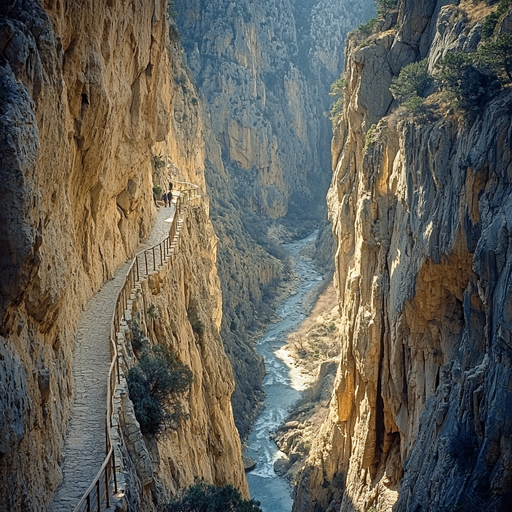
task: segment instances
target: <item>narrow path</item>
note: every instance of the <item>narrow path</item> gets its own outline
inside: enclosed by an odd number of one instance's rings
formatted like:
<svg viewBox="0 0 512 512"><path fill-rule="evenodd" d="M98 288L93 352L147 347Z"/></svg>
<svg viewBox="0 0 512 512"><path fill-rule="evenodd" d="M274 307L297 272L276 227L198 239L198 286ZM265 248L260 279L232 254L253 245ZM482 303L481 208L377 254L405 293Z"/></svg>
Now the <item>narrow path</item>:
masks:
<svg viewBox="0 0 512 512"><path fill-rule="evenodd" d="M71 512L78 503L101 467L106 454L105 427L107 384L110 361L110 345L109 341L111 322L117 296L123 285L130 260L117 268L113 278L105 283L98 292L87 304L80 318L74 347L72 368L74 383L74 400L66 435L62 464L63 480L48 508L48 512ZM148 241L139 247L137 253L162 241L169 232L170 224L169 219L175 215L175 204L168 208L162 207L154 224Z"/></svg>

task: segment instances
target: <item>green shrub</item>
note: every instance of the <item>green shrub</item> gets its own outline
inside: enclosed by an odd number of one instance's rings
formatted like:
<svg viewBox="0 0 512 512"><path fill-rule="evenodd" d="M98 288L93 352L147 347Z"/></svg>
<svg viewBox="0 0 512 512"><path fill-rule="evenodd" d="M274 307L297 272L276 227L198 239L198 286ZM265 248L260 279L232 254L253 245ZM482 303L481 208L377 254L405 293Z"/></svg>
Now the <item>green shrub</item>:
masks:
<svg viewBox="0 0 512 512"><path fill-rule="evenodd" d="M489 14L486 18L482 26L481 33L482 39L485 40L493 36L495 29L499 22L501 17L512 7L512 0L501 0L498 5L497 10Z"/></svg>
<svg viewBox="0 0 512 512"><path fill-rule="evenodd" d="M375 3L377 7L377 12L379 16L383 16L389 11L397 7L398 1L399 0L375 0Z"/></svg>
<svg viewBox="0 0 512 512"><path fill-rule="evenodd" d="M258 501L252 500L244 500L240 492L231 485L225 485L221 487L217 487L213 485L197 484L189 487L182 498L173 501L164 508L165 512L262 512Z"/></svg>
<svg viewBox="0 0 512 512"><path fill-rule="evenodd" d="M341 77L331 84L331 90L330 95L333 96L343 96L344 93L346 89L346 81L344 76L342 75Z"/></svg>
<svg viewBox="0 0 512 512"><path fill-rule="evenodd" d="M333 104L330 111L330 118L333 122L341 113L343 108L344 101L343 97L339 97Z"/></svg>
<svg viewBox="0 0 512 512"><path fill-rule="evenodd" d="M344 94L346 90L346 81L343 75L332 84L331 85L331 91L329 94L332 96L338 96L338 98L333 104L330 111L330 119L335 120L342 111L344 100Z"/></svg>
<svg viewBox="0 0 512 512"><path fill-rule="evenodd" d="M378 21L377 17L371 19L367 22L360 25L356 28L354 32L359 35L367 36L372 35L374 31Z"/></svg>
<svg viewBox="0 0 512 512"><path fill-rule="evenodd" d="M140 425L141 431L144 435L155 436L163 434L167 428L177 428L182 420L188 417L183 411L177 394L182 393L190 388L193 378L191 370L184 364L176 360L175 355L163 346L157 345L150 350L144 350L138 365L129 370L127 378L129 395L133 403L136 417Z"/></svg>
<svg viewBox="0 0 512 512"><path fill-rule="evenodd" d="M476 114L503 84L512 82L512 34L501 34L487 39L480 44L477 52L467 53L448 53L436 66L437 72L435 78L437 82L444 90L446 99L455 102L456 108L470 115ZM512 6L512 0L502 0L496 12L501 16ZM487 18L486 23L492 18Z"/></svg>
<svg viewBox="0 0 512 512"><path fill-rule="evenodd" d="M132 347L134 351L139 352L143 349L146 344L146 339L143 333L140 329L138 324L136 321L132 321L131 328L132 336L131 341Z"/></svg>
<svg viewBox="0 0 512 512"><path fill-rule="evenodd" d="M496 26L499 20L499 16L495 10L487 16L482 26L481 32L481 36L483 40L490 38L493 34Z"/></svg>
<svg viewBox="0 0 512 512"><path fill-rule="evenodd" d="M478 112L488 100L493 92L500 86L495 75L494 75L487 70L479 68L476 62L476 57L474 53L448 53L441 61L436 64L437 72L435 77L436 81L444 90L446 99L454 102L456 109L461 110L470 116Z"/></svg>
<svg viewBox="0 0 512 512"><path fill-rule="evenodd" d="M390 90L396 100L405 100L415 95L419 97L425 97L426 93L433 83L433 78L428 71L428 63L427 58L421 61L412 63L402 68L398 77L393 78L391 83Z"/></svg>
<svg viewBox="0 0 512 512"><path fill-rule="evenodd" d="M160 170L161 168L165 167L165 161L161 154L159 154L153 156L153 163L156 170Z"/></svg>
<svg viewBox="0 0 512 512"><path fill-rule="evenodd" d="M406 101L403 105L408 111L414 115L427 114L428 110L424 103L424 99L418 96L414 95Z"/></svg>
<svg viewBox="0 0 512 512"><path fill-rule="evenodd" d="M157 200L161 199L162 195L162 189L160 185L154 185L152 190L154 195Z"/></svg>
<svg viewBox="0 0 512 512"><path fill-rule="evenodd" d="M149 317L153 319L157 319L159 317L159 313L157 308L154 304L150 304L146 312Z"/></svg>
<svg viewBox="0 0 512 512"><path fill-rule="evenodd" d="M175 4L174 0L168 0L167 5L167 12L170 19L174 19L178 16L178 12L176 11Z"/></svg>
<svg viewBox="0 0 512 512"><path fill-rule="evenodd" d="M476 58L478 62L479 66L486 68L493 74L497 76L502 82L512 82L512 34L501 34L493 39L480 45L477 52Z"/></svg>
<svg viewBox="0 0 512 512"><path fill-rule="evenodd" d="M373 135L376 128L376 124L372 124L368 131L367 132L365 139L364 151L365 150L370 146L370 145L373 141Z"/></svg>

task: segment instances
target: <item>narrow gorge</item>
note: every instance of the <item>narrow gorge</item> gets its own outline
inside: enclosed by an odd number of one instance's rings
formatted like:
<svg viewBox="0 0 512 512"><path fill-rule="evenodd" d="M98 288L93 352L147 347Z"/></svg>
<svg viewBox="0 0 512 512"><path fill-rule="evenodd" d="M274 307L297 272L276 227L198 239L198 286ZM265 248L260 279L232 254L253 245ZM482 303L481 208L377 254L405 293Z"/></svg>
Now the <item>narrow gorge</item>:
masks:
<svg viewBox="0 0 512 512"><path fill-rule="evenodd" d="M512 1L506 0L84 0L4 0L0 8L0 512L114 511L119 512L237 511L252 512L508 512L512 510L512 249L508 222L512 222Z"/></svg>

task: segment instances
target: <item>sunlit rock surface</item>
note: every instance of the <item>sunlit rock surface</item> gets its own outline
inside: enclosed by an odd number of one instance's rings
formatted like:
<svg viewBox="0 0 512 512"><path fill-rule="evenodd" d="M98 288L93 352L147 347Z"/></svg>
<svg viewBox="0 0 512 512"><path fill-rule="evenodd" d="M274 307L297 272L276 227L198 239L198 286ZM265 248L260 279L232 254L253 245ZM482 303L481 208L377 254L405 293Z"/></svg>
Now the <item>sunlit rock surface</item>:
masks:
<svg viewBox="0 0 512 512"><path fill-rule="evenodd" d="M425 119L395 109L387 86L405 64L428 57L431 67L449 49L474 49L479 24L490 10L486 2L463 2L442 7L446 2L401 1L397 28L374 35L361 44L354 40L348 47L346 68L348 83L343 114L337 125L332 148L335 173L327 200L337 242L335 281L342 315L341 356L329 417L312 452L298 489L294 510L391 511L437 511L485 505L500 511L509 509L512 489L511 444L512 422L510 280L512 253L510 246L511 205L510 168L512 94L507 86L471 120L466 122L447 107ZM375 122L376 129L365 146L366 133Z"/></svg>
<svg viewBox="0 0 512 512"><path fill-rule="evenodd" d="M181 63L181 51L174 32L169 36L166 1L102 2L94 0L79 2L4 2L0 7L0 172L2 207L0 213L1 336L0 361L0 508L11 511L44 510L61 478L61 451L73 394L71 368L74 333L82 308L119 264L125 261L148 235L156 213L152 190L154 181L164 186L170 178L197 183L204 195L205 149L198 99ZM216 446L200 441L202 455L194 456L194 464L184 461L183 477L167 493L193 481L193 475L209 477L217 483L232 482L246 492L238 441L228 403L234 385L226 358L219 356L202 361L215 367L209 373L222 372L222 379L213 378L209 392L222 402L210 424L222 431L223 443L233 448L225 451L222 463ZM208 198L204 198L204 238L211 250L209 265L200 267L206 272L206 294L217 298L217 305L206 318L216 330L220 321L220 288L215 276L215 239L208 218ZM162 155L165 166L156 170L154 155ZM194 453L194 436L188 436L189 449ZM198 360L194 362L195 372L202 365Z"/></svg>

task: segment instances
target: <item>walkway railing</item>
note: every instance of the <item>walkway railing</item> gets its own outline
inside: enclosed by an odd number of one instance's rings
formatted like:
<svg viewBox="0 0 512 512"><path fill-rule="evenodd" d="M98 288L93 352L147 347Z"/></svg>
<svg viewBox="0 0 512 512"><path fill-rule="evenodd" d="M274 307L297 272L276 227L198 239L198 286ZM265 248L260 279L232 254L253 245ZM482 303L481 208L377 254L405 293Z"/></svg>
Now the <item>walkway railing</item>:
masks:
<svg viewBox="0 0 512 512"><path fill-rule="evenodd" d="M110 486L113 478L114 492L118 493L114 447L111 438L110 430L113 426L113 400L115 392L116 383L120 383L121 375L119 367L119 358L117 348L117 334L120 330L125 315L132 290L151 273L162 266L171 252L171 247L177 232L177 225L182 213L184 203L200 197L197 185L185 182L172 182L180 186L187 186L187 190L179 190L180 194L177 198L175 213L170 227L169 234L162 242L136 255L129 268L123 285L117 297L111 324L110 342L111 352L111 360L107 392L107 399L105 431L106 437L106 456L102 465L96 476L73 512L100 512L111 505Z"/></svg>

